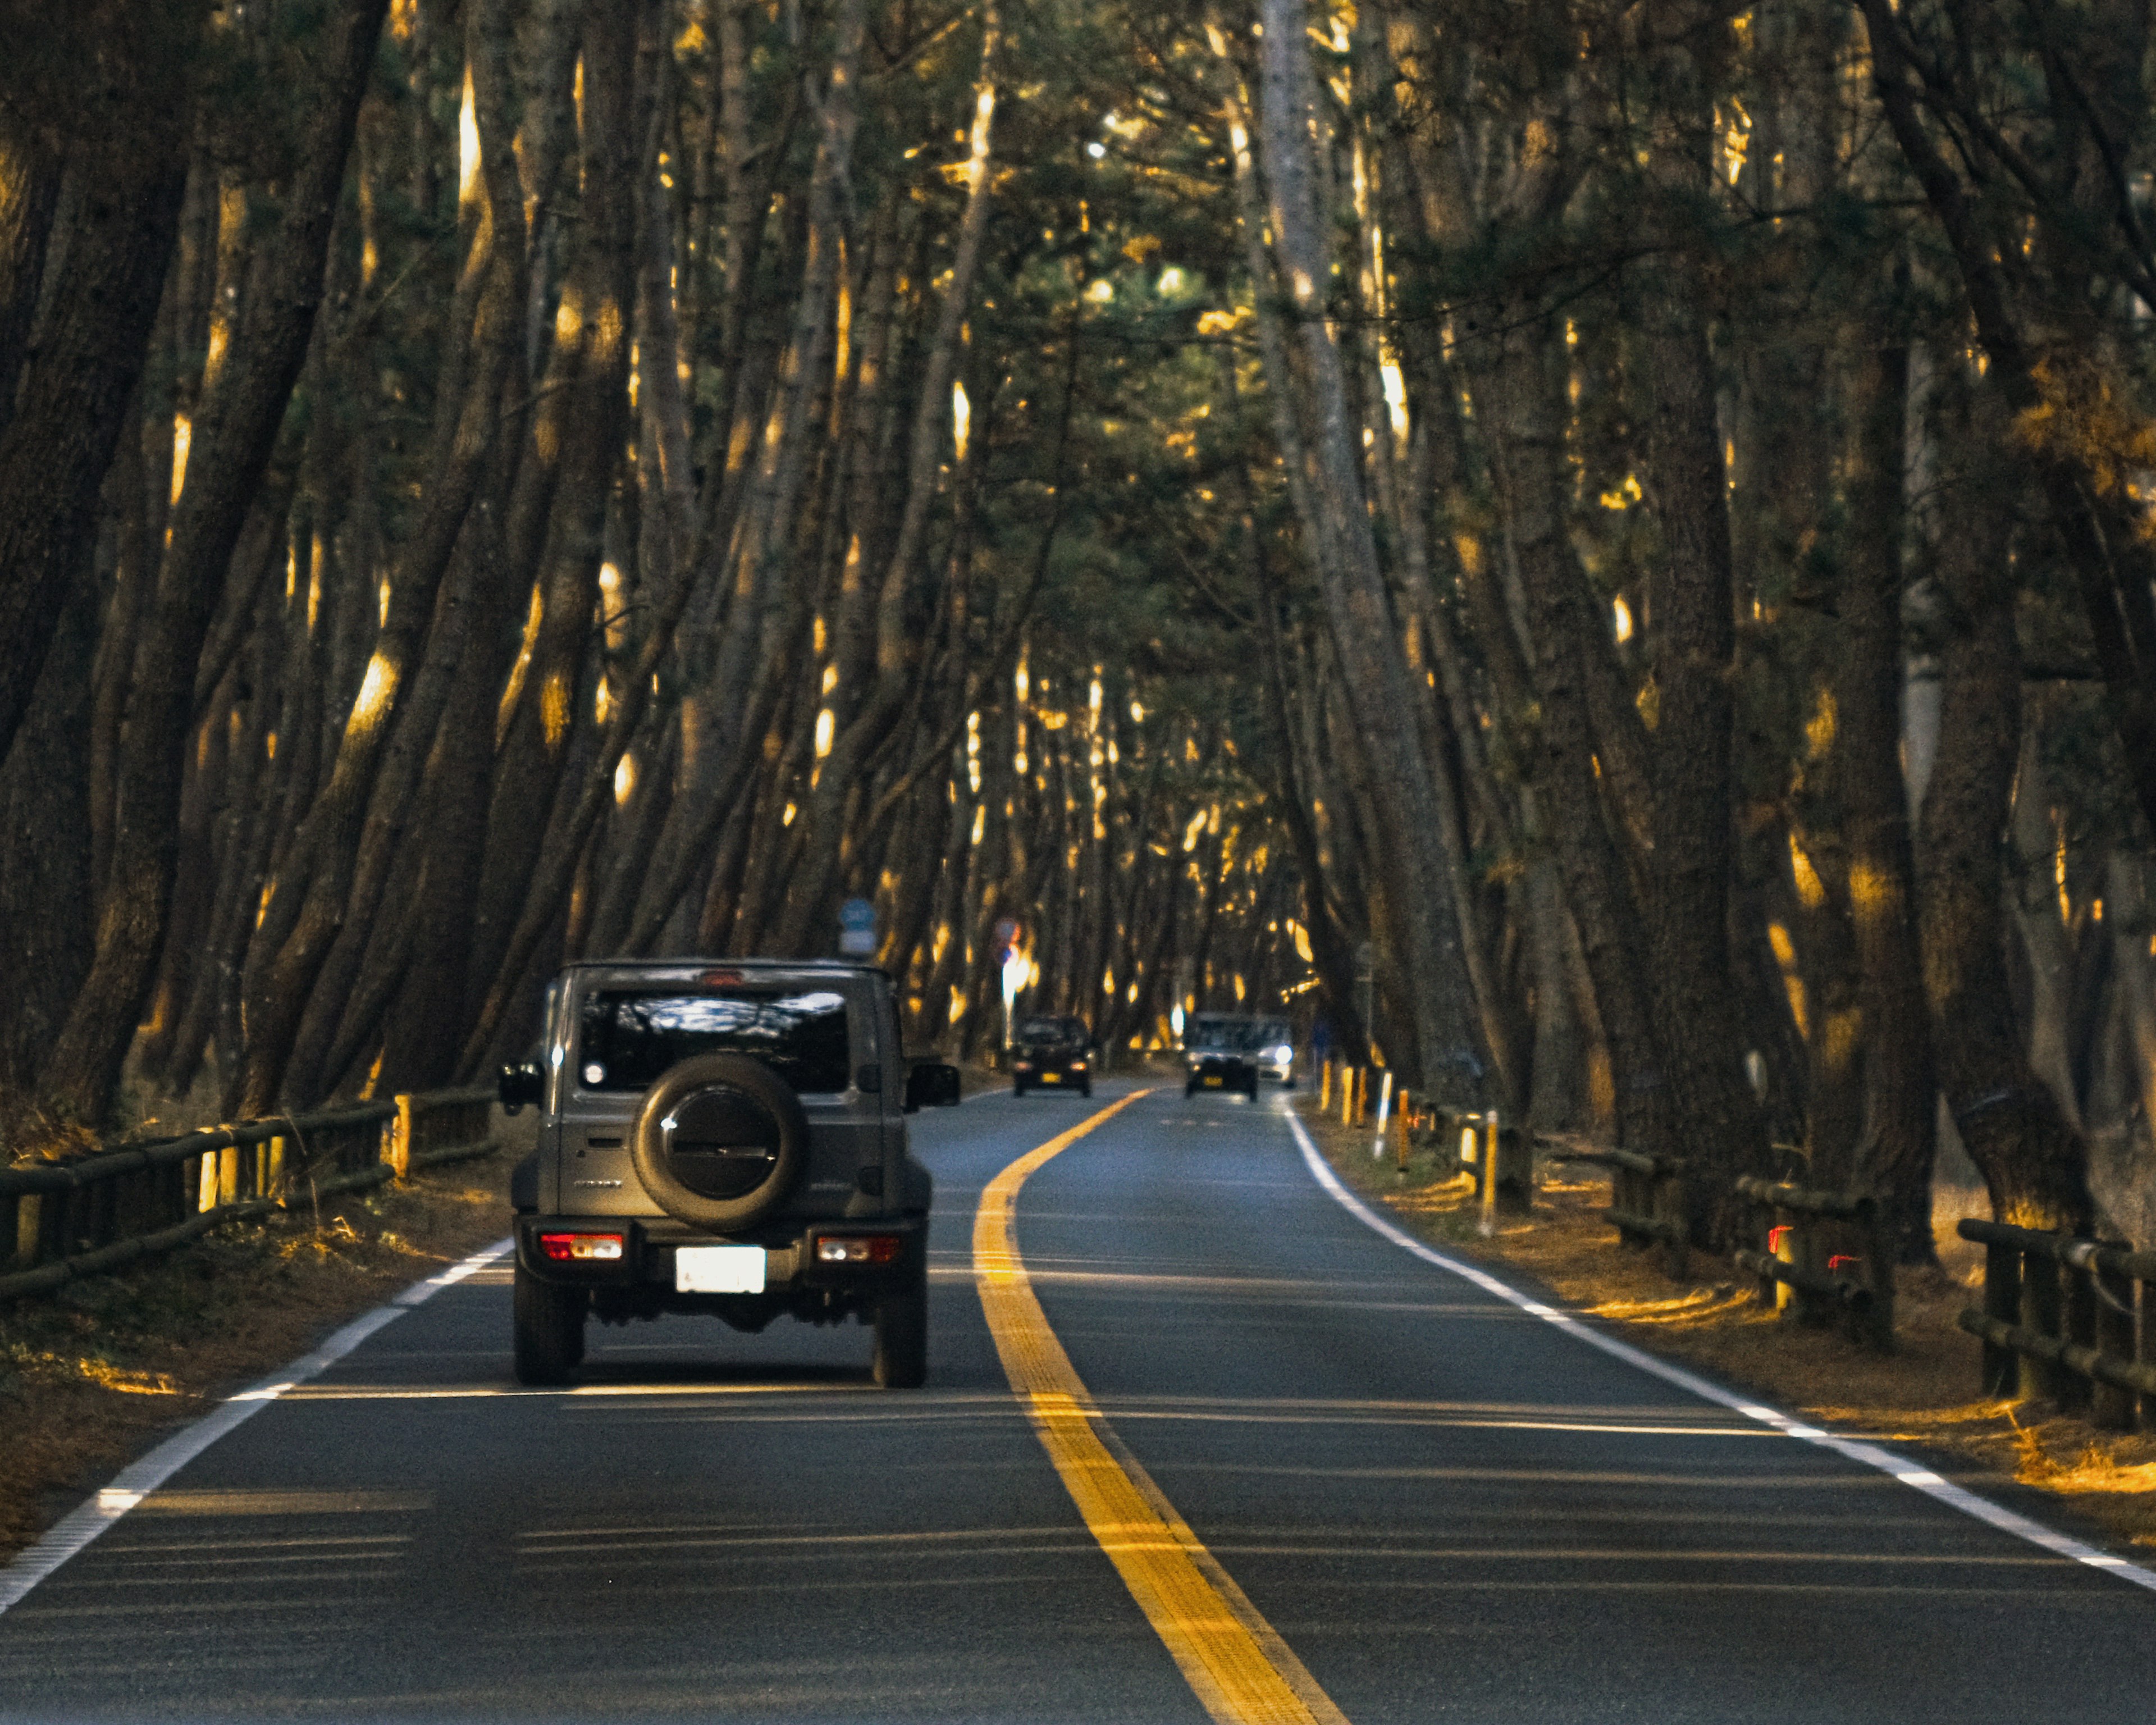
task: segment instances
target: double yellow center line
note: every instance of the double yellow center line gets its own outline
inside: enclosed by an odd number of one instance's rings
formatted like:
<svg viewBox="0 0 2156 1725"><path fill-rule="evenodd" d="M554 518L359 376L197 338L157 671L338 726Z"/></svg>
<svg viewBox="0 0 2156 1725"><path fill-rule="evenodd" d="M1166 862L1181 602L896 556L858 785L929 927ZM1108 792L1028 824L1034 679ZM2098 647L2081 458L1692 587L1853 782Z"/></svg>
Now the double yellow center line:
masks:
<svg viewBox="0 0 2156 1725"><path fill-rule="evenodd" d="M973 1234L973 1271L986 1317L1007 1375L1084 1521L1211 1717L1224 1725L1348 1725L1344 1717L1109 1428L1049 1325L1018 1252L1014 1214L1019 1189L1039 1168L1149 1092L1140 1089L1004 1168L983 1192Z"/></svg>

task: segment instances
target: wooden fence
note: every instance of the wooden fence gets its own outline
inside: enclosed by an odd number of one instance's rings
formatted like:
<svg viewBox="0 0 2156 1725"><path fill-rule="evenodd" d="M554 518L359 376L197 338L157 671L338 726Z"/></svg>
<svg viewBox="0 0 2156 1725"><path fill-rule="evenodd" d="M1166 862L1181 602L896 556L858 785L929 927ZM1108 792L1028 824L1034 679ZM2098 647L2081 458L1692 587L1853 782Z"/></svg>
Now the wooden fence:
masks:
<svg viewBox="0 0 2156 1725"><path fill-rule="evenodd" d="M1686 1281L1689 1276L1690 1223L1686 1163L1681 1158L1614 1147L1584 1151L1559 1151L1550 1160L1606 1167L1612 1172L1612 1203L1604 1214L1625 1245L1640 1248L1657 1245L1663 1250L1665 1271L1672 1281Z"/></svg>
<svg viewBox="0 0 2156 1725"><path fill-rule="evenodd" d="M1756 1249L1739 1248L1732 1254L1738 1266L1758 1278L1760 1300L1802 1322L1838 1323L1850 1337L1885 1352L1893 1347L1894 1273L1892 1241L1880 1208L1871 1197L1804 1189L1796 1184L1747 1176L1735 1181L1736 1190L1754 1205L1759 1244Z"/></svg>
<svg viewBox="0 0 2156 1725"><path fill-rule="evenodd" d="M2104 1429L2156 1430L2156 1253L1974 1219L1958 1224L1960 1236L1985 1245L1984 1303L1960 1313L1959 1326L1983 1341L1983 1388L1987 1395L2045 1397L2066 1410L2087 1410L2094 1424Z"/></svg>
<svg viewBox="0 0 2156 1725"><path fill-rule="evenodd" d="M101 1273L173 1247L226 1222L280 1209L313 1209L325 1197L405 1177L413 1169L491 1153L498 1146L488 1135L493 1091L475 1089L407 1096L339 1110L254 1122L100 1152L65 1161L0 1169L0 1300L46 1292L77 1276Z"/></svg>
<svg viewBox="0 0 2156 1725"><path fill-rule="evenodd" d="M1991 1396L2040 1396L2107 1430L2156 1431L2156 1253L1974 1219L1958 1224L1961 1236L1987 1246L1984 1304L1959 1314L1959 1327L1983 1341L1983 1392ZM1872 1198L1746 1176L1733 1183L1756 1215L1755 1244L1732 1251L1734 1266L1757 1280L1759 1299L1798 1322L1838 1326L1853 1342L1891 1352L1895 1326L1895 1247L1885 1213ZM1521 1214L1529 1209L1535 1149L1548 1162L1597 1166L1611 1171L1612 1201L1604 1214L1626 1246L1662 1248L1666 1273L1680 1282L1690 1276L1691 1198L1684 1159L1614 1147L1576 1148L1496 1124L1493 1116L1423 1105L1410 1116L1404 1098L1397 1145L1404 1173L1410 1140L1446 1158L1456 1141L1463 1170L1474 1175L1486 1220L1497 1208ZM1351 1126L1366 1122L1367 1070L1328 1065L1322 1076L1319 1106Z"/></svg>

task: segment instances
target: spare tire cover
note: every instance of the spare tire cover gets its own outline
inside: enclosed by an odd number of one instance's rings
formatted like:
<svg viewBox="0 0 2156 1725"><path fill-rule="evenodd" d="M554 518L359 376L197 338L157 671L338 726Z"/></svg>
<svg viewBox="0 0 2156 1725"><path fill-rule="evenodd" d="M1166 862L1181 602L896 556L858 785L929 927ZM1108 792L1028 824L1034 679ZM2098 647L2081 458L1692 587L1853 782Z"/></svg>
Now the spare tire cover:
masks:
<svg viewBox="0 0 2156 1725"><path fill-rule="evenodd" d="M808 1125L796 1093L760 1060L743 1054L714 1054L688 1060L669 1070L644 1093L629 1141L633 1165L648 1194L667 1213L695 1226L735 1230L752 1225L783 1202L796 1185L807 1162Z"/></svg>

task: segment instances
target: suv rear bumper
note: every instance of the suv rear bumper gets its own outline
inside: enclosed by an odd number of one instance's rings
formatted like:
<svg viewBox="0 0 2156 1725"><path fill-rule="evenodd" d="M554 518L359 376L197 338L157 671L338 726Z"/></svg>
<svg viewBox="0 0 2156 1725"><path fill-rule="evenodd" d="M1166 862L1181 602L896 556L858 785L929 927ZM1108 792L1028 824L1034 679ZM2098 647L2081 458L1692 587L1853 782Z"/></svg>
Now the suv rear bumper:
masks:
<svg viewBox="0 0 2156 1725"><path fill-rule="evenodd" d="M547 1283L590 1289L645 1289L671 1295L676 1286L675 1250L680 1246L753 1245L765 1249L765 1296L783 1299L794 1294L871 1295L916 1281L926 1273L927 1218L907 1215L817 1222L776 1239L767 1234L747 1239L691 1233L672 1221L650 1222L631 1218L525 1215L516 1218L515 1237L516 1263L525 1272ZM542 1234L619 1238L619 1256L564 1260L547 1255L540 1245ZM819 1243L825 1240L896 1239L897 1253L884 1263L826 1260L819 1255Z"/></svg>

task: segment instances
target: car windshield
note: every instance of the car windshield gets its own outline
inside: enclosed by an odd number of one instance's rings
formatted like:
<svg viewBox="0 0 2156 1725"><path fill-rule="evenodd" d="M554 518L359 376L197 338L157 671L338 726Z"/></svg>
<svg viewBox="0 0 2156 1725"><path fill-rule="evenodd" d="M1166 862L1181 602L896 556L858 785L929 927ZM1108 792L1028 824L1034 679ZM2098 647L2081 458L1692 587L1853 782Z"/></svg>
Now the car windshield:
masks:
<svg viewBox="0 0 2156 1725"><path fill-rule="evenodd" d="M1036 1017L1019 1020L1013 1033L1014 1040L1032 1044L1083 1044L1085 1034L1083 1026L1075 1019L1049 1017Z"/></svg>
<svg viewBox="0 0 2156 1725"><path fill-rule="evenodd" d="M585 995L581 1009L576 1076L584 1090L606 1091L642 1091L685 1059L715 1053L744 1053L760 1059L799 1093L833 1093L848 1088L850 1066L844 997L836 991L776 988L689 992L677 988L598 990Z"/></svg>

